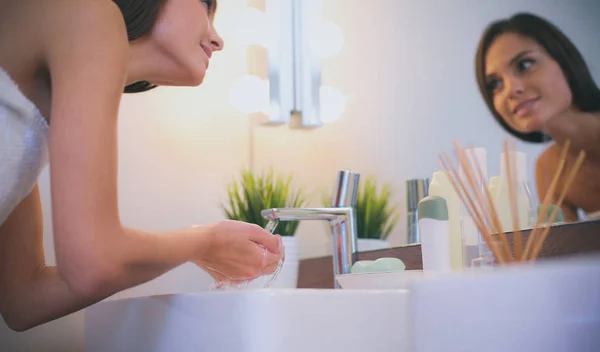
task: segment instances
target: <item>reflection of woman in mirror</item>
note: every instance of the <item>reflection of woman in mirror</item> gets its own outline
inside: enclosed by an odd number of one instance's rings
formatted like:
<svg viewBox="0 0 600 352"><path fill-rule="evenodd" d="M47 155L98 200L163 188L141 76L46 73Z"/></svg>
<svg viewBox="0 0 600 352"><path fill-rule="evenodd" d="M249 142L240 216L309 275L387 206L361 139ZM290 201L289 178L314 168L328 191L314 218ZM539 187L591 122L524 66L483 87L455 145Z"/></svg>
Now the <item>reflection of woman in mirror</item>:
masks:
<svg viewBox="0 0 600 352"><path fill-rule="evenodd" d="M571 146L565 169L573 164L580 150L586 150L587 158L563 203L564 216L567 221L578 220L578 209L588 212L588 216L600 211L600 92L581 54L571 41L556 26L533 14L518 14L513 17L490 24L480 40L476 60L476 72L479 88L489 108L500 125L513 136L526 142L539 143L554 141L539 157L536 163L536 181L540 202L544 198L555 171L558 167L561 147L569 139Z"/></svg>

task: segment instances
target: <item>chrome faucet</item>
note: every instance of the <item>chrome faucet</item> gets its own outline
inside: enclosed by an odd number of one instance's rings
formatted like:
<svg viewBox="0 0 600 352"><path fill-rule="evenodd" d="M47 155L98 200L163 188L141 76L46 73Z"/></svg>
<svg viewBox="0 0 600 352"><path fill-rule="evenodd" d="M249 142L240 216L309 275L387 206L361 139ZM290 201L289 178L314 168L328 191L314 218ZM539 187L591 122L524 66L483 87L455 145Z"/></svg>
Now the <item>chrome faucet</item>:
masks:
<svg viewBox="0 0 600 352"><path fill-rule="evenodd" d="M335 278L337 275L350 273L350 269L357 259L357 231L355 210L360 176L358 173L353 173L347 170L341 170L338 174L331 208L278 208L266 209L261 212L262 216L268 220L291 221L314 220L325 220L329 221L332 231L332 241L334 288L340 287Z"/></svg>

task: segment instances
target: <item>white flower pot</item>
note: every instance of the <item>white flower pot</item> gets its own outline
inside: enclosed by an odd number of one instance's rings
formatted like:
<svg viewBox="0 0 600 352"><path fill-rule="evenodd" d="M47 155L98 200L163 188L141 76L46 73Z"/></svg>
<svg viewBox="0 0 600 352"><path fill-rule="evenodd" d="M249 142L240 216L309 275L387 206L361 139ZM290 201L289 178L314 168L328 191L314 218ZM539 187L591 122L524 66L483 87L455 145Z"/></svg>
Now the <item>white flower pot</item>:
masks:
<svg viewBox="0 0 600 352"><path fill-rule="evenodd" d="M282 238L285 251L285 261L281 270L276 280L271 284L270 288L279 288L288 289L297 287L299 264L299 242L297 237L293 236L283 236ZM271 279L272 275L267 275L252 281L248 284L248 288L254 288L256 289L263 288L267 282Z"/></svg>
<svg viewBox="0 0 600 352"><path fill-rule="evenodd" d="M361 252L377 250L391 248L391 247L390 243L385 240L375 239L368 239L359 238L357 241L358 251Z"/></svg>

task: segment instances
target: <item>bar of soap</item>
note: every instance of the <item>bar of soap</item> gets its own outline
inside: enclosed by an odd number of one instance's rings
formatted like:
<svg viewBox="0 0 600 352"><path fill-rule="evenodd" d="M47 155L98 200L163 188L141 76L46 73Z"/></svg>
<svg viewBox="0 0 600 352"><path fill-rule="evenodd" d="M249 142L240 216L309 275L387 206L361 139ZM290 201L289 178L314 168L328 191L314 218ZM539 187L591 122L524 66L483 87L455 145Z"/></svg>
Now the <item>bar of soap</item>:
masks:
<svg viewBox="0 0 600 352"><path fill-rule="evenodd" d="M351 273L366 273L371 272L371 266L374 261L369 260L365 260L363 261L359 261L355 262L351 268Z"/></svg>
<svg viewBox="0 0 600 352"><path fill-rule="evenodd" d="M397 258L379 258L372 263L371 268L373 272L379 272L400 271L405 271L405 265L403 261Z"/></svg>
<svg viewBox="0 0 600 352"><path fill-rule="evenodd" d="M358 261L353 265L351 269L351 273L371 273L382 272L401 271L405 271L405 265L401 259L395 258L380 258L374 261L367 260L363 261Z"/></svg>

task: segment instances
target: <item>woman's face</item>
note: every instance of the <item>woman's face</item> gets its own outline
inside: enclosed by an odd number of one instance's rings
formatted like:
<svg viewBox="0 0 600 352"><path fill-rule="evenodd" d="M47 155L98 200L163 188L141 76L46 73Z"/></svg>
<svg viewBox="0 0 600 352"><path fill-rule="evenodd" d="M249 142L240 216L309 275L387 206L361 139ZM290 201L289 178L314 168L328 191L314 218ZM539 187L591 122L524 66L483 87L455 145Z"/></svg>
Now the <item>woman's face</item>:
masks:
<svg viewBox="0 0 600 352"><path fill-rule="evenodd" d="M537 132L542 131L545 123L556 116L564 113L572 106L572 95L566 79L560 67L536 41L514 33L506 33L497 37L491 44L485 57L486 81L496 110L509 126L522 133Z"/></svg>
<svg viewBox="0 0 600 352"><path fill-rule="evenodd" d="M167 0L156 22L150 37L152 45L159 52L160 60L160 72L156 75L158 79L152 82L159 85L196 86L202 83L208 67L211 56L214 52L222 50L224 43L213 26L214 12L217 0Z"/></svg>

